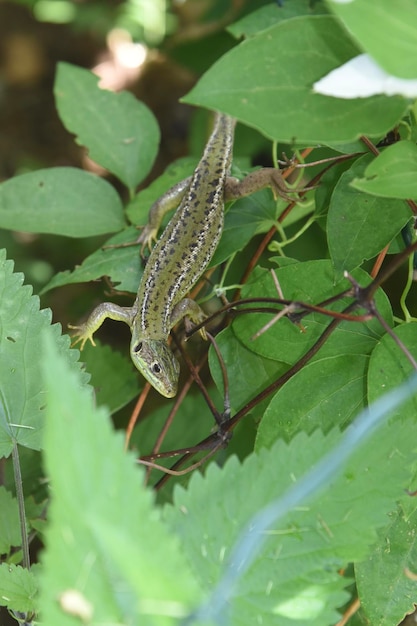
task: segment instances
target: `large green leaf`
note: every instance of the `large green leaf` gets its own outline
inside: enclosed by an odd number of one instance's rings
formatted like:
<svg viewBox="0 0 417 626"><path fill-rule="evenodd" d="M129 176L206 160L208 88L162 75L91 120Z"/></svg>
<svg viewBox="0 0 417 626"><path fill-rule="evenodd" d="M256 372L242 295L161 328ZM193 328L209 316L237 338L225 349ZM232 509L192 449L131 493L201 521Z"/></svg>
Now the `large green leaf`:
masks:
<svg viewBox="0 0 417 626"><path fill-rule="evenodd" d="M100 89L98 85L98 77L86 70L64 63L59 63L55 83L55 94L58 111L67 129L77 135L77 140L88 148L91 157L114 174L133 191L137 184L142 181L149 172L156 156L159 142L159 128L151 111L141 102L128 92L116 93Z"/></svg>
<svg viewBox="0 0 417 626"><path fill-rule="evenodd" d="M45 401L45 391L39 375L42 330L51 325L51 310L39 310L39 298L32 295L32 289L29 285L23 286L23 274L13 272L13 262L7 260L4 249L0 254L0 343L2 347L2 357L0 361L0 457L9 456L15 443L37 450L41 448ZM53 325L52 332L60 352L67 359L71 369L80 369L76 360L79 351L69 349L69 337L60 335L60 325Z"/></svg>
<svg viewBox="0 0 417 626"><path fill-rule="evenodd" d="M416 583L415 578L417 563L417 533L415 502L408 503L403 500L398 509L390 515L389 522L378 534L378 540L367 559L355 566L356 581L362 608L371 623L380 626L390 626L400 623L407 613L411 613L415 608L415 595Z"/></svg>
<svg viewBox="0 0 417 626"><path fill-rule="evenodd" d="M45 624L74 625L74 613L64 600L70 591L75 592L94 623L134 624L143 623L167 626L189 612L191 604L200 596L199 588L180 549L178 541L161 521L159 513L153 504L153 493L143 485L143 473L138 467L133 456L124 451L123 434L113 432L107 410L95 409L92 395L82 388L79 380L58 354L50 337L45 337L43 371L46 389L45 461L53 492L43 563L41 612Z"/></svg>
<svg viewBox="0 0 417 626"><path fill-rule="evenodd" d="M228 258L234 253L243 249L250 239L256 234L268 231L276 222L276 216L278 208L270 190L262 190L249 196L236 201L226 213L224 227L222 237L212 259L211 265L215 266L221 263ZM282 213L282 201L279 205Z"/></svg>
<svg viewBox="0 0 417 626"><path fill-rule="evenodd" d="M190 103L225 111L271 138L289 143L336 143L353 141L363 134L374 137L382 136L397 123L407 108L407 101L400 97L379 96L365 99L344 100L313 94L312 86L317 80L359 53L338 21L331 16L305 16L283 22L238 45L214 64L187 96L185 100Z"/></svg>
<svg viewBox="0 0 417 626"><path fill-rule="evenodd" d="M117 231L125 226L121 201L115 190L107 181L87 172L72 167L57 167L24 174L15 177L0 184L0 226L7 229L18 230L37 233L50 233L74 237L85 237Z"/></svg>
<svg viewBox="0 0 417 626"><path fill-rule="evenodd" d="M260 356L249 349L238 340L232 328L229 327L216 336L216 342L226 367L231 405L234 410L238 410L248 402L288 368L286 364ZM210 370L219 390L223 391L223 381L222 372L218 358L212 347L209 354ZM262 407L258 404L256 408L256 415L262 414Z"/></svg>
<svg viewBox="0 0 417 626"><path fill-rule="evenodd" d="M270 328L260 336L253 340L253 336L271 320L271 314L252 314L238 315L232 326L238 339L249 349L262 356L293 365L313 345L330 322L332 318L314 313L303 318L301 328L285 318L279 320ZM319 260L293 263L275 270L285 299L312 304L316 304L349 288L351 283L346 279L334 284L333 269L329 260ZM378 321L374 319L366 322L341 322L322 347L315 359L321 359L325 357L333 357L340 354L369 354L384 331ZM242 291L242 297L263 297L278 298L275 285L269 272L259 270L253 274L253 279ZM391 326L392 314L389 303L384 293L380 290L376 295L376 304L380 313ZM355 270L354 277L361 285L366 286L370 281L369 276L361 270ZM352 299L346 299L331 308L339 311L352 302Z"/></svg>
<svg viewBox="0 0 417 626"><path fill-rule="evenodd" d="M30 571L22 567L11 564L2 563L0 566L0 605L9 607L7 609L19 612L31 612L36 610L36 605L38 589L38 585L33 571Z"/></svg>
<svg viewBox="0 0 417 626"><path fill-rule="evenodd" d="M343 590L349 581L340 576L339 571L349 561L363 559L376 537L375 529L386 524L386 516L407 484L416 445L405 429L392 422L373 433L365 442L346 448L350 456L342 472L321 483L319 490L312 479L308 489L310 471L330 451L342 445L340 432L333 430L326 436L317 431L310 436L298 434L288 445L279 440L270 450L264 449L250 457L241 465L235 458L229 460L224 467L210 466L205 476L193 475L188 490L176 489L174 506L166 508L166 518L182 539L182 545L202 586L210 590L220 581L234 545L245 528L245 537L250 543L252 530L249 525L257 513L272 502L276 503L302 479L306 494L305 500L285 514L264 536L265 541L258 540L249 566L239 578L228 601L230 623L249 624L259 623L284 626L327 626L338 621L337 608L348 599ZM228 563L238 571L240 563ZM340 458L339 453L331 458Z"/></svg>
<svg viewBox="0 0 417 626"><path fill-rule="evenodd" d="M280 4L272 2L257 9L230 25L228 29L236 38L253 36L261 31L271 27L281 21L304 15L319 15L323 13L327 13L327 10L323 3L319 2L311 4L310 0L291 0L291 2L287 2Z"/></svg>
<svg viewBox="0 0 417 626"><path fill-rule="evenodd" d="M354 188L369 194L391 198L402 198L404 199L417 197L417 146L411 141L399 141L399 142L387 148L367 166L362 178L355 178L351 183Z"/></svg>
<svg viewBox="0 0 417 626"><path fill-rule="evenodd" d="M143 269L143 265L140 259L140 246L136 245L123 246L126 244L130 244L138 238L138 232L134 227L130 227L110 238L103 247L97 250L90 255L78 266L72 271L67 270L56 274L47 285L43 288L43 292L68 284L93 281L104 276L109 277L115 287L122 291L129 291L133 293L137 291ZM114 246L109 248L105 246Z"/></svg>
<svg viewBox="0 0 417 626"><path fill-rule="evenodd" d="M387 626L398 623L406 612L412 611L415 582L412 578L417 568L417 551L415 538L417 533L415 498L405 496L397 512L391 515L388 525L379 533L378 539L368 559L364 563L355 565L359 595L366 615L373 623ZM407 379L414 367L390 335L385 334L372 352L368 376L368 395L370 403L388 391L396 388ZM415 427L409 423L417 414L417 400L415 395L395 411L395 424L398 430L402 430L412 437ZM393 331L416 359L417 356L417 322L398 325ZM401 455L401 449L394 452ZM417 466L414 458L414 472ZM407 574L407 568L411 574L411 578Z"/></svg>
<svg viewBox="0 0 417 626"><path fill-rule="evenodd" d="M413 368L407 357L399 346L395 343L393 338L387 334L384 335L375 347L372 353L369 366L368 381L368 393L369 401L373 402L382 394L389 390L394 388L402 383L413 370ZM417 356L417 322L409 322L411 323L401 324L393 329L395 334L411 353L416 360ZM398 419L404 419L408 416L412 416L417 414L417 397L415 396L405 403L398 412Z"/></svg>
<svg viewBox="0 0 417 626"><path fill-rule="evenodd" d="M403 201L379 198L357 190L351 184L353 180L364 175L372 157L366 156L356 161L340 178L332 194L327 221L327 233L329 249L337 275L342 276L344 271L350 272L361 264L364 259L370 259L376 256L386 245L392 241L411 217L411 211Z"/></svg>
<svg viewBox="0 0 417 626"><path fill-rule="evenodd" d="M343 2L332 0L327 0L328 5L344 22L349 30L364 50L374 57L377 62L388 72L399 77L409 79L417 78L417 73L415 63L415 53L417 46L417 7L414 0L397 0L394 5L391 0L358 0L354 2Z"/></svg>
<svg viewBox="0 0 417 626"><path fill-rule="evenodd" d="M257 450L265 446L270 447L278 438L291 439L300 431L310 433L319 428L326 432L336 424L345 427L366 404L365 383L369 356L365 354L337 355L321 359L306 365L277 392L271 401L258 428L256 443Z"/></svg>

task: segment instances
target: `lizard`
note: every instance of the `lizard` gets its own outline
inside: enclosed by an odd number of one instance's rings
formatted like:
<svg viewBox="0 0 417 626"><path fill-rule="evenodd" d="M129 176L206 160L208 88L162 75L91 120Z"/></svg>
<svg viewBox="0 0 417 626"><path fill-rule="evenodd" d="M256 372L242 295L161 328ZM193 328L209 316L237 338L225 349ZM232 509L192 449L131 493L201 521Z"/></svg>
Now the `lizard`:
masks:
<svg viewBox="0 0 417 626"><path fill-rule="evenodd" d="M137 241L144 247L156 242L148 257L133 307L122 307L110 302L101 303L92 312L84 324L69 327L76 330L74 345L80 341L82 350L88 339L95 346L93 335L107 318L127 323L131 331L130 356L135 366L152 386L163 396L170 398L176 396L180 369L179 363L167 342L172 327L184 318L198 325L205 319L205 314L196 302L186 296L206 269L220 240L223 228L225 202L249 195L259 189L270 186L275 194L292 201L279 168L265 168L249 173L242 181L230 176L235 120L226 114L216 113L212 132L208 139L202 156L192 176L174 185L150 207L148 222ZM157 233L165 213L177 206L176 210L158 241ZM203 327L200 332L205 339L206 335Z"/></svg>

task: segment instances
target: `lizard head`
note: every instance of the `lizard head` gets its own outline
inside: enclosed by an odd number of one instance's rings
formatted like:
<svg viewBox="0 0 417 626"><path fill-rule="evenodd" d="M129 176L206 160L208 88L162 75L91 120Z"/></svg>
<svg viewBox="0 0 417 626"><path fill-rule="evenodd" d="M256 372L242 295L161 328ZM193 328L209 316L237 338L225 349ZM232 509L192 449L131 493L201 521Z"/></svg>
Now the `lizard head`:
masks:
<svg viewBox="0 0 417 626"><path fill-rule="evenodd" d="M178 381L180 369L179 362L173 354L165 340L146 339L135 337L135 333L132 333L132 339L130 349L131 358L135 366L145 378L159 393L165 397L170 398L175 396L177 392Z"/></svg>

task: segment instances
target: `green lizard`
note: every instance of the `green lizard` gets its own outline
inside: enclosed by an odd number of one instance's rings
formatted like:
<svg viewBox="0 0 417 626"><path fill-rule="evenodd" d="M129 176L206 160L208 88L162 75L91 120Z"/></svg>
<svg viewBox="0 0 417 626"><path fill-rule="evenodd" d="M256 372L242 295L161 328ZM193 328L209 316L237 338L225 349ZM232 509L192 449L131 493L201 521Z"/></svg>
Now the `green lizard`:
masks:
<svg viewBox="0 0 417 626"><path fill-rule="evenodd" d="M213 130L207 142L203 155L192 176L174 186L151 206L148 223L138 240L144 246L156 240L159 227L164 214L173 207L178 207L163 233L153 248L147 261L133 307L121 307L111 303L103 303L96 307L83 325L70 327L77 330L75 343L81 342L81 350L88 339L94 346L93 334L107 318L127 323L131 330L130 356L135 366L159 393L168 398L176 396L179 374L179 364L168 344L168 338L172 327L184 317L198 325L206 317L198 304L186 296L206 268L212 257L222 234L225 201L239 198L270 185L274 193L288 199L287 188L280 172L274 168L266 168L251 173L242 181L229 177L233 144L235 120L225 114L216 114ZM202 328L201 334L205 338L205 332Z"/></svg>

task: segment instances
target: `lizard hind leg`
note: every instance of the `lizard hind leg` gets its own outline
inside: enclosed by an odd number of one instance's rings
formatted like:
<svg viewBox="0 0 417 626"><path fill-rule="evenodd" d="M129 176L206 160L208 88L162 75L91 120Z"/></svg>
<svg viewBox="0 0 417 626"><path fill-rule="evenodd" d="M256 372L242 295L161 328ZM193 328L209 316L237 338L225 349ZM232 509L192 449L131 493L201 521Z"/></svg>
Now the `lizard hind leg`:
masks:
<svg viewBox="0 0 417 626"><path fill-rule="evenodd" d="M172 327L181 320L184 319L184 322L187 333L191 331L194 325L197 325L201 323L205 320L206 316L200 306L193 300L189 298L183 298L173 309L170 322ZM199 331L199 332L203 339L207 340L207 335L203 326Z"/></svg>
<svg viewBox="0 0 417 626"><path fill-rule="evenodd" d="M275 198L280 197L288 201L294 201L294 197L292 197L288 194L296 194L297 190L292 191L287 185L281 171L277 168L267 167L249 173L246 177L241 180L231 177L226 178L225 193L225 201L234 200L250 195L255 192L268 187L271 188Z"/></svg>

